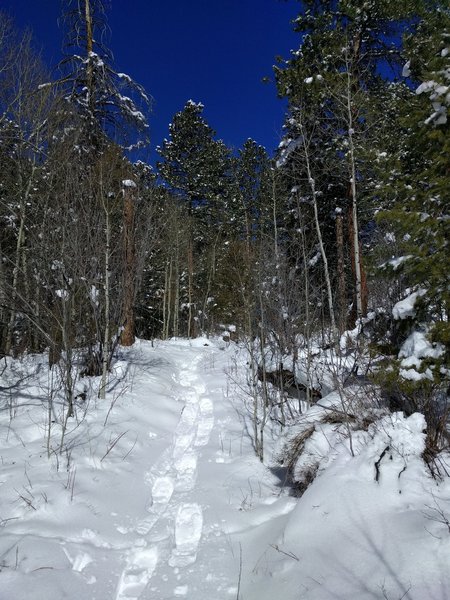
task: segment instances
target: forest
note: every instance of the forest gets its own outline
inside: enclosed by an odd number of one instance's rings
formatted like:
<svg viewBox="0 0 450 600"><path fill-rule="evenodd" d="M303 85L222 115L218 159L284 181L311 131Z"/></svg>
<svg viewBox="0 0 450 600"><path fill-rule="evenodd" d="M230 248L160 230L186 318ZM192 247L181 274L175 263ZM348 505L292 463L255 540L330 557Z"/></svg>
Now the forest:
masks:
<svg viewBox="0 0 450 600"><path fill-rule="evenodd" d="M265 148L250 138L239 149L228 147L205 118L203 104L189 99L173 118L153 166L143 159L151 137L152 92L117 70L105 39L108 13L104 0L65 0L61 23L66 43L57 71L51 71L35 50L32 33L20 31L6 14L0 13L0 346L2 376L28 356L40 356L53 379L44 403L49 416L42 435L49 460L66 452L71 424L87 394L107 403L114 382L116 361L143 340L155 344L168 340L213 340L245 350L245 402L252 448L261 464L269 459L274 428L298 427L279 452L289 483L300 497L313 482L320 465L302 464L302 455L315 426L298 429L301 418L333 392L336 400L317 419L345 434L353 458L360 434L386 415L421 416L425 439L419 456L435 485L449 477L450 309L449 250L450 228L450 13L446 0L300 0L293 26L299 45L288 57L278 57L274 72L279 97L288 101L279 148ZM12 384L1 381L0 410L11 414ZM378 482L382 453L375 471ZM441 523L449 525L441 509Z"/></svg>
<svg viewBox="0 0 450 600"><path fill-rule="evenodd" d="M50 364L57 364L67 373L67 402L71 404L73 359L82 351L84 375L102 375L103 388L116 344L131 345L136 336L147 339L209 334L232 325L234 337L258 338L280 357L288 353L295 363L285 366L295 374L297 349L316 342L335 347L344 331L357 329L344 350L370 355L370 371L400 407L425 411L438 447L445 432L446 413L436 407L448 386L449 308L448 267L449 99L448 10L437 2L319 2L304 2L294 26L302 42L299 50L278 64L275 71L279 95L289 99L283 137L274 157L250 138L236 153L226 147L203 117L203 105L189 101L174 117L155 168L133 158L148 141L150 94L124 73L116 73L108 48L99 42L107 16L101 0L81 2L66 2L66 55L61 59L59 80L50 80L47 69L34 52L30 33L20 34L4 14L1 20L1 251L0 292L1 354L6 357L47 350ZM414 354L414 338L421 348Z"/></svg>

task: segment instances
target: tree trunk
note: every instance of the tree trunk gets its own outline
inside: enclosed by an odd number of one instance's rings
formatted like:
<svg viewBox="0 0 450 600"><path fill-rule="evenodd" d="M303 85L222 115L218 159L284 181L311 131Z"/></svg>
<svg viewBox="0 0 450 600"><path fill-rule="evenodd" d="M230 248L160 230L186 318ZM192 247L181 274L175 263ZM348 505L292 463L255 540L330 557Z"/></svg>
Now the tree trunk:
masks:
<svg viewBox="0 0 450 600"><path fill-rule="evenodd" d="M136 259L134 233L134 211L135 193L136 183L129 181L125 181L123 190L124 200L123 222L124 224L124 290L123 313L123 328L121 336L121 344L124 346L131 346L135 341L135 318L134 307L135 291Z"/></svg>
<svg viewBox="0 0 450 600"><path fill-rule="evenodd" d="M338 289L338 300L339 330L341 334L345 331L347 318L347 299L345 273L344 233L343 232L343 215L341 209L336 209L336 233L337 255L337 267Z"/></svg>
<svg viewBox="0 0 450 600"><path fill-rule="evenodd" d="M94 90L93 71L91 62L89 60L93 51L93 29L92 16L90 8L90 0L85 0L85 15L86 37L86 58L88 59L87 66L87 86L89 94L89 105L92 111L95 103L94 96Z"/></svg>
<svg viewBox="0 0 450 600"><path fill-rule="evenodd" d="M348 230L350 246L352 274L354 278L355 284L353 305L350 318L353 324L357 321L356 320L367 313L368 299L367 276L362 262L361 253L361 246L357 232L355 232L354 207L353 202L348 214ZM358 277L360 278L360 286L357 285ZM359 268L355 267L358 263ZM360 313L357 311L359 306Z"/></svg>
<svg viewBox="0 0 450 600"><path fill-rule="evenodd" d="M0 355L5 354L5 345L6 323L7 313L5 308L7 295L6 294L6 282L5 277L3 257L3 253L0 239Z"/></svg>
<svg viewBox="0 0 450 600"><path fill-rule="evenodd" d="M187 336L188 338L195 337L194 327L193 310L193 275L194 277L193 268L193 251L192 238L189 243L188 250L188 319Z"/></svg>
<svg viewBox="0 0 450 600"><path fill-rule="evenodd" d="M105 280L104 284L105 306L105 324L103 344L102 371L101 385L100 386L99 395L100 399L104 399L106 390L108 369L109 368L110 336L110 264L111 242L111 224L110 213L106 198L104 201L106 221L106 237L105 260Z"/></svg>
<svg viewBox="0 0 450 600"><path fill-rule="evenodd" d="M11 308L8 325L5 346L5 354L10 354L12 349L13 331L17 308L16 305L19 289L19 277L21 266L23 267L26 257L23 255L25 246L25 238L27 211L27 207L36 168L35 164L33 164L24 194L21 198L20 203L20 221L16 245L16 254L14 264L10 303ZM22 177L20 174L20 187L23 188Z"/></svg>
<svg viewBox="0 0 450 600"><path fill-rule="evenodd" d="M324 267L324 273L327 293L328 307L333 341L335 339L337 331L334 313L334 305L330 274L329 272L328 261L323 242L319 219L318 210L317 193L315 185L315 181L312 175L309 158L309 151L306 138L306 132L304 129L303 124L300 120L300 129L305 155L305 164L307 171L308 181L311 191L313 204L315 228L317 235L320 252Z"/></svg>
<svg viewBox="0 0 450 600"><path fill-rule="evenodd" d="M170 325L172 316L172 299L173 277L173 257L171 257L169 262L167 278L168 283L167 288L167 310L166 315L167 319L166 332L165 337L167 340L170 336Z"/></svg>
<svg viewBox="0 0 450 600"><path fill-rule="evenodd" d="M356 321L366 315L367 309L367 300L368 296L366 278L365 272L362 265L361 250L359 239L358 212L356 177L356 163L354 139L354 131L355 121L352 103L352 86L354 75L354 66L359 57L360 47L360 35L358 32L353 41L353 60L350 62L347 55L347 87L346 91L347 109L348 131L348 142L350 166L350 186L351 208L351 217L349 220L350 239L352 252L352 266L355 282L355 300L352 313L355 315L355 307L356 309Z"/></svg>
<svg viewBox="0 0 450 600"><path fill-rule="evenodd" d="M179 264L180 260L179 251L179 236L177 231L176 243L175 264L175 273L174 284L175 288L174 293L173 318L173 335L178 338L179 334L179 317L180 281Z"/></svg>

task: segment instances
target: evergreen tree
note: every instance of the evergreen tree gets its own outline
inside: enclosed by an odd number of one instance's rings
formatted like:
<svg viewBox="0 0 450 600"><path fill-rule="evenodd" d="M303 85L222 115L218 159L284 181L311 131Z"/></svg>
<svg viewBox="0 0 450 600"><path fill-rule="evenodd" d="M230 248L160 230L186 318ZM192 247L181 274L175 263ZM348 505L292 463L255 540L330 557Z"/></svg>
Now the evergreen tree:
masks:
<svg viewBox="0 0 450 600"><path fill-rule="evenodd" d="M413 89L399 116L399 131L408 132L400 152L393 153L391 158L396 166L396 177L387 182L386 194L390 197L393 208L382 213L379 219L395 234L398 249L384 265L382 269L403 282L402 293L393 311L394 325L390 331L391 351L396 359L390 362L392 371L389 381L392 388L407 397L412 409L417 408L426 412L431 430L438 437L442 434L445 422L444 397L449 384L450 340L449 314L450 310L450 288L448 282L448 265L450 232L449 195L450 169L450 130L447 112L450 104L450 16L448 10L438 3L433 3L432 10L425 12L416 34L406 39L406 53L409 59L404 68L404 74L410 81Z"/></svg>
<svg viewBox="0 0 450 600"><path fill-rule="evenodd" d="M204 107L201 103L195 103L191 100L186 103L184 109L177 113L169 127L170 139L166 139L158 150L162 159L157 165L161 177L172 193L187 203L190 214L199 215L212 214L218 206L218 198L223 203L228 181L227 179L230 166L230 159L229 152L223 142L215 140L215 132L208 124L202 115ZM208 222L208 218L204 218L204 222Z"/></svg>
<svg viewBox="0 0 450 600"><path fill-rule="evenodd" d="M272 173L270 160L265 149L249 138L232 159L232 167L230 175L230 190L225 199L225 211L224 220L226 224L218 266L217 281L215 296L217 307L217 314L223 323L237 325L249 333L248 315L253 313L251 307L255 302L257 291L253 280L255 265L258 260L262 246L270 247L273 259L273 212L271 182Z"/></svg>
<svg viewBox="0 0 450 600"><path fill-rule="evenodd" d="M112 66L112 53L102 42L105 36L106 25L104 0L66 0L65 20L67 31L65 48L67 54L60 64L63 76L59 82L63 87L70 109L75 110L82 118L84 123L78 142L86 152L92 144L95 148L105 143L108 138L129 149L148 144L148 132L147 111L150 101L144 89L125 73L117 72Z"/></svg>
<svg viewBox="0 0 450 600"><path fill-rule="evenodd" d="M239 239L244 239L248 248L265 234L270 227L273 219L270 200L271 196L270 183L270 172L271 164L265 148L259 145L253 139L247 139L233 162L232 181L232 193L228 208L230 225Z"/></svg>
<svg viewBox="0 0 450 600"><path fill-rule="evenodd" d="M222 255L222 243L227 234L226 227L226 213L229 195L230 152L222 142L214 139L215 133L202 116L204 105L189 100L181 112L176 114L169 127L170 139L166 139L159 150L162 160L157 164L160 175L167 187L186 207L189 225L189 241L184 265L180 272L186 271L188 275L186 288L180 303L186 308L187 316L186 331L188 336L194 335L197 331L212 326L215 278L218 261Z"/></svg>

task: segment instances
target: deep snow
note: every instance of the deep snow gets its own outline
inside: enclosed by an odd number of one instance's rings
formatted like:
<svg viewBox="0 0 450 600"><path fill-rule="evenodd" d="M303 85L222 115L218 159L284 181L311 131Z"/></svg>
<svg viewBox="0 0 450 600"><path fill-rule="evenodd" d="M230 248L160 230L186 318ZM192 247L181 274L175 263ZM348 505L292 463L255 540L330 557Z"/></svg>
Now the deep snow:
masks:
<svg viewBox="0 0 450 600"><path fill-rule="evenodd" d="M53 425L52 447L55 451L47 458L46 442L47 410L52 381L44 356L31 356L9 362L1 377L0 446L0 600L50 600L69 599L110 600L139 599L242 600L361 600L382 599L443 600L450 597L450 486L447 479L439 484L431 478L421 459L424 423L421 416L385 415L367 429L353 434L354 457L350 452L348 436L333 424L324 424L316 417L337 401L333 393L300 419L282 438L291 437L308 424L315 428L297 468L311 460L318 476L300 499L293 497L275 473L272 449L280 447L278 432L267 430L267 465L262 465L254 455L245 403L246 352L234 344L201 338L191 341L137 342L133 348L119 352L106 400L97 400L91 391L99 382L82 378L77 385L81 393L62 454L58 454L58 425ZM380 477L375 481L375 463L388 447L379 464Z"/></svg>

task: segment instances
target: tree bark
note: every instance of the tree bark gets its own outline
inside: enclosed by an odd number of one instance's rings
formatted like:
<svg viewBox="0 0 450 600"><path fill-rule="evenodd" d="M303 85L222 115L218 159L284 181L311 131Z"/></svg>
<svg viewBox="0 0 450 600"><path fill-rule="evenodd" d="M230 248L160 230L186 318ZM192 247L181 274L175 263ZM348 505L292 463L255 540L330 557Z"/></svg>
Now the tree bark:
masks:
<svg viewBox="0 0 450 600"><path fill-rule="evenodd" d="M135 316L134 309L135 287L136 265L136 258L134 234L134 208L136 185L134 182L129 181L125 182L123 193L124 197L123 223L124 225L124 291L123 314L123 329L121 335L121 344L124 346L131 346L135 341Z"/></svg>
<svg viewBox="0 0 450 600"><path fill-rule="evenodd" d="M13 277L10 302L11 307L6 337L5 348L5 354L9 355L12 349L13 333L15 318L17 309L16 304L18 293L20 270L26 260L24 255L26 230L27 210L28 203L36 168L34 161L32 167L24 193L20 200L20 219L16 245L16 252L13 271ZM20 173L19 179L21 188L23 187L22 176Z"/></svg>
<svg viewBox="0 0 450 600"><path fill-rule="evenodd" d="M85 0L85 15L86 37L86 58L88 59L87 66L87 86L89 94L89 105L91 109L94 107L94 98L93 89L94 85L93 78L93 71L91 62L89 60L93 51L93 29L92 16L90 8L90 0Z"/></svg>
<svg viewBox="0 0 450 600"><path fill-rule="evenodd" d="M324 272L327 294L328 307L333 340L335 339L337 330L335 321L333 296L327 256L325 250L319 219L318 210L317 193L315 185L315 181L312 175L309 157L309 151L306 138L306 132L302 122L300 119L300 130L302 138L303 149L304 149L305 164L312 197L312 201L314 213L314 221L321 255L324 267Z"/></svg>
<svg viewBox="0 0 450 600"><path fill-rule="evenodd" d="M105 214L106 220L106 237L105 260L105 275L104 285L105 307L105 324L103 344L102 371L101 386L100 384L99 397L101 399L105 399L108 371L109 365L110 341L110 269L111 241L111 221L110 212L107 199L104 199Z"/></svg>
<svg viewBox="0 0 450 600"><path fill-rule="evenodd" d="M187 256L188 264L188 321L187 336L188 338L195 337L195 322L193 316L193 279L194 275L193 258L193 251L192 238L189 243L188 250L188 258Z"/></svg>
<svg viewBox="0 0 450 600"><path fill-rule="evenodd" d="M342 211L337 209L336 216L336 233L337 255L337 266L338 292L339 330L341 334L345 331L347 318L347 299L345 273L344 233L343 232L343 216Z"/></svg>
<svg viewBox="0 0 450 600"><path fill-rule="evenodd" d="M361 246L357 232L355 232L354 207L353 202L348 213L348 232L350 245L351 263L352 272L355 282L354 297L350 320L354 324L359 317L367 315L368 297L367 276L362 262L361 251ZM359 287L357 284L359 272L360 282ZM356 264L360 265L357 271ZM358 249L355 251L355 244Z"/></svg>

